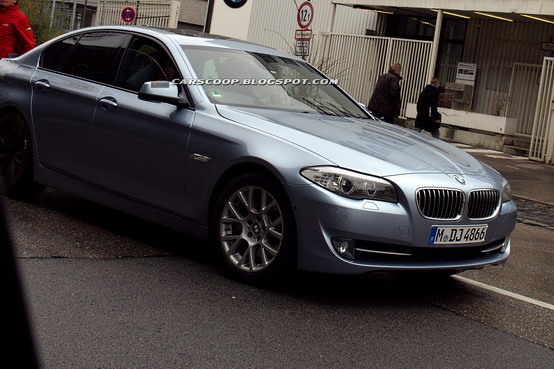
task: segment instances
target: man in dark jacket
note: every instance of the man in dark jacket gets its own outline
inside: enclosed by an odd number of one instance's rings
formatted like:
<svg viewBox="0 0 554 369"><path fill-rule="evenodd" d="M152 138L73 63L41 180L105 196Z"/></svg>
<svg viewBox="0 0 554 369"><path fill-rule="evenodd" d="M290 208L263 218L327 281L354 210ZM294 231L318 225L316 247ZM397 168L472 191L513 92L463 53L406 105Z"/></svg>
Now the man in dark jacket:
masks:
<svg viewBox="0 0 554 369"><path fill-rule="evenodd" d="M399 116L401 107L401 100L400 93L401 89L399 83L402 78L400 75L402 68L400 63L394 63L389 67L389 72L380 76L378 80L368 106L369 109L375 117L390 123L393 123L394 119Z"/></svg>
<svg viewBox="0 0 554 369"><path fill-rule="evenodd" d="M430 84L428 84L420 94L417 103L417 114L414 129L419 132L423 130L430 132L434 138L440 138L440 133L439 129L441 121L441 115L438 111L438 106L440 81L437 77L433 77Z"/></svg>

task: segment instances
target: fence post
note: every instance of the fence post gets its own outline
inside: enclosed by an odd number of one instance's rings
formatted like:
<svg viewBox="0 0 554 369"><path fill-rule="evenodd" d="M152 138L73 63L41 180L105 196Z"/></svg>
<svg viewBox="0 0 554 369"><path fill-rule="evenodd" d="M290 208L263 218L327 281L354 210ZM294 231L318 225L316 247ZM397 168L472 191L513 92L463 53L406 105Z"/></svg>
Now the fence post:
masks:
<svg viewBox="0 0 554 369"><path fill-rule="evenodd" d="M545 157L545 162L548 164L553 164L554 148L554 91L552 91L550 95L550 104L548 104L548 110L550 118L549 125L548 123L549 128L546 133L547 134L546 138L547 145Z"/></svg>
<svg viewBox="0 0 554 369"><path fill-rule="evenodd" d="M51 30L53 26L53 22L55 10L56 4L56 0L53 0L52 3L52 8L50 22L50 28Z"/></svg>
<svg viewBox="0 0 554 369"><path fill-rule="evenodd" d="M178 1L172 1L171 4L169 21L168 22L168 28L177 28L178 20L180 9L180 4L182 4Z"/></svg>
<svg viewBox="0 0 554 369"><path fill-rule="evenodd" d="M546 57L544 59L539 88L533 123L530 149L529 152L529 158L533 160L542 161L551 163L554 149L554 125L552 124L554 103L553 101L554 81L554 58Z"/></svg>

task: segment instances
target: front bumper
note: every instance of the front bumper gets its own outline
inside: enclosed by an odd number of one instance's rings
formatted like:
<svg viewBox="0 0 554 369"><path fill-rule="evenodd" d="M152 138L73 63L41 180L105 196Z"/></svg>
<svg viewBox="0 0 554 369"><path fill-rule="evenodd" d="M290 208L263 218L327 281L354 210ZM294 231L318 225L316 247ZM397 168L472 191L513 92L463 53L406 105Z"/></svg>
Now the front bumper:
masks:
<svg viewBox="0 0 554 369"><path fill-rule="evenodd" d="M511 247L509 235L515 227L517 211L515 204L511 201L503 203L497 215L493 219L470 221L465 217L455 221L438 221L423 218L416 209L415 202L403 196L399 203L391 203L365 200L361 201L345 198L313 185L290 187L295 208L298 238L298 267L302 270L317 272L343 274L360 274L372 271L439 270L443 269L454 270L474 269L504 263L509 256ZM488 225L485 241L479 243L446 245L432 245L428 244L431 227L437 225ZM345 255L337 252L337 242L348 242L353 250L353 255Z"/></svg>

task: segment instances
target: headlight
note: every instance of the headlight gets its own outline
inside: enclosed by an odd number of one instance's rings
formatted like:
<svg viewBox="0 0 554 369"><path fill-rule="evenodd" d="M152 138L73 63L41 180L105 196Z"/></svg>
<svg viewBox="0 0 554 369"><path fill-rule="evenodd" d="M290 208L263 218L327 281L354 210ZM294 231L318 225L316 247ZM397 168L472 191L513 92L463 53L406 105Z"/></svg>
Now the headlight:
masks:
<svg viewBox="0 0 554 369"><path fill-rule="evenodd" d="M301 175L316 184L330 191L349 198L356 199L367 199L391 202L397 202L397 197L395 189L391 183L383 179L358 173L343 169L332 167L312 167L301 170Z"/></svg>
<svg viewBox="0 0 554 369"><path fill-rule="evenodd" d="M502 189L502 202L506 202L511 200L512 198L512 192L511 187L505 178L504 180L503 178Z"/></svg>

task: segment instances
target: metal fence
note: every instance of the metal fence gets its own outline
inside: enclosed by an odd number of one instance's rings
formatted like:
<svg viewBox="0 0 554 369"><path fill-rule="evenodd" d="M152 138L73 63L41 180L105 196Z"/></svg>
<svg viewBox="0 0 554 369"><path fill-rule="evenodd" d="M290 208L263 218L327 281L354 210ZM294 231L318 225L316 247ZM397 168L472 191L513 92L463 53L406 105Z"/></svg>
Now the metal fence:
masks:
<svg viewBox="0 0 554 369"><path fill-rule="evenodd" d="M402 73L403 79L401 83L402 106L400 115L404 117L407 103L416 103L419 93L427 83L428 62L431 51L432 42L359 35L350 35L319 32L314 37L312 58L311 62L321 69L332 78L338 79L339 85L358 101L365 104L369 102L374 87L380 75L387 72L389 67L393 63L398 62L402 64L403 69Z"/></svg>
<svg viewBox="0 0 554 369"><path fill-rule="evenodd" d="M554 58L544 58L537 101L534 118L529 156L530 159L542 161L552 165L554 152L554 68Z"/></svg>
<svg viewBox="0 0 554 369"><path fill-rule="evenodd" d="M124 1L126 0L99 0L95 23L95 25L140 25L164 28L176 28L179 14L180 1L168 0ZM122 11L126 8L133 8L135 16L133 20L129 22L124 22L122 18Z"/></svg>
<svg viewBox="0 0 554 369"><path fill-rule="evenodd" d="M521 135L530 136L532 133L535 110L537 104L538 90L542 67L541 65L521 63L514 63L513 66L507 105L507 117L518 119L518 124L516 129L516 133Z"/></svg>

